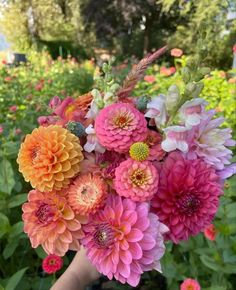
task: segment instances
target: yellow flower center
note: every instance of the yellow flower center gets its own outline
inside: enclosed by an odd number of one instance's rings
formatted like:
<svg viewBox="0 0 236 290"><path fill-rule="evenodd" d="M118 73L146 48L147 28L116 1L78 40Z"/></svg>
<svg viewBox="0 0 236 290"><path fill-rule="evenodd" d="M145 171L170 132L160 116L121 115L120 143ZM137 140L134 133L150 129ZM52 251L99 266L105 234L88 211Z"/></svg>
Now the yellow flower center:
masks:
<svg viewBox="0 0 236 290"><path fill-rule="evenodd" d="M146 160L149 155L149 149L148 145L143 142L136 142L131 146L129 151L131 158L137 161L142 161Z"/></svg>
<svg viewBox="0 0 236 290"><path fill-rule="evenodd" d="M145 171L140 169L138 169L134 171L130 177L130 179L134 185L139 186L146 184L146 183L148 179L148 177Z"/></svg>

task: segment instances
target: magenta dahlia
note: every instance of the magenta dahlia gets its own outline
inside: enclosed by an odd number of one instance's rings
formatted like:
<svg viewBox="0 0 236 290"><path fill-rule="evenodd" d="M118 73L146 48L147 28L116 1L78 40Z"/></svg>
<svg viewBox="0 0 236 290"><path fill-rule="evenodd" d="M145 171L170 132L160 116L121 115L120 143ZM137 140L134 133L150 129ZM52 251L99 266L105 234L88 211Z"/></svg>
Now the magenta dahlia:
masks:
<svg viewBox="0 0 236 290"><path fill-rule="evenodd" d="M140 162L134 160L130 158L124 161L116 168L115 173L114 187L118 194L125 197L130 198L135 201L145 201L150 200L157 191L158 188L159 176L158 172L155 166L154 167L150 161L146 161Z"/></svg>
<svg viewBox="0 0 236 290"><path fill-rule="evenodd" d="M160 259L165 251L163 239L163 234L167 232L168 228L163 224L159 222L158 217L154 214L149 212L149 207L148 203L136 203L128 199L123 199L119 196L111 194L108 198L105 208L91 216L89 222L84 228L85 236L82 240L82 243L87 250L87 255L92 264L96 267L98 271L112 279L113 277L122 283L127 283L134 287L138 285L142 272L154 269L161 272Z"/></svg>
<svg viewBox="0 0 236 290"><path fill-rule="evenodd" d="M147 131L147 123L145 119L144 115L131 105L126 103L119 103L110 105L101 110L95 121L95 129L97 137L101 145L103 145L106 149L118 152L123 153L127 152L132 144L139 141L143 141L146 137Z"/></svg>
<svg viewBox="0 0 236 290"><path fill-rule="evenodd" d="M190 160L186 160L180 152L172 152L166 159L162 167L160 174L160 179L158 191L154 196L151 202L152 209L158 216L161 222L168 226L170 230L166 237L176 243L177 243L181 240L187 240L189 236L197 234L210 224L216 213L219 203L219 196L223 193L220 179L216 173L214 168L200 159Z"/></svg>

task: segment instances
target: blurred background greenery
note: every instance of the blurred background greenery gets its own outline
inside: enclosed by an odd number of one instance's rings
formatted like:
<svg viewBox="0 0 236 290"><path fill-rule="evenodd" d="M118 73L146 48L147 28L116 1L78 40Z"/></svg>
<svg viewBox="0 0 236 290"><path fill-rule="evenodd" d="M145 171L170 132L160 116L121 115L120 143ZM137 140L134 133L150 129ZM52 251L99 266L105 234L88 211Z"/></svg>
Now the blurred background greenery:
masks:
<svg viewBox="0 0 236 290"><path fill-rule="evenodd" d="M0 52L0 207L0 290L48 290L56 277L44 274L41 264L45 254L41 248L32 249L28 238L22 231L23 225L21 218L21 205L26 199L30 188L19 173L16 159L20 144L27 133L37 126L37 117L49 114L48 101L57 94L61 99L67 96L77 97L91 90L94 84L94 75L99 74L99 67L104 59L114 54L117 58L113 71L117 79L120 83L132 66L147 53L167 43L170 48L179 47L185 54L181 57L173 57L168 53L147 70L144 80L138 84L133 92L134 96L156 95L167 92L171 84L176 83L180 88L183 86L181 68L185 67L187 59L197 55L203 48L208 54L203 63L211 67L211 72L203 79L204 89L200 96L208 100L209 106L225 117L224 125L233 129L235 138L236 120L235 115L236 71L232 69L233 55L232 48L236 41L236 2L220 0L156 0L66 0L0 0L0 31L6 38L10 48ZM163 262L163 275L156 272L145 273L138 290L176 290L185 278L190 277L198 280L203 290L234 290L236 282L236 180L234 176L224 184L225 194L221 199L221 205L214 223L217 232L215 241L207 240L203 233L177 246L167 243L167 249ZM9 51L25 53L28 61L20 65L8 65L7 55ZM130 289L132 288L102 279L92 289ZM64 267L57 275L64 271L72 257L70 252L64 259ZM205 41L199 44L198 29L204 34Z"/></svg>

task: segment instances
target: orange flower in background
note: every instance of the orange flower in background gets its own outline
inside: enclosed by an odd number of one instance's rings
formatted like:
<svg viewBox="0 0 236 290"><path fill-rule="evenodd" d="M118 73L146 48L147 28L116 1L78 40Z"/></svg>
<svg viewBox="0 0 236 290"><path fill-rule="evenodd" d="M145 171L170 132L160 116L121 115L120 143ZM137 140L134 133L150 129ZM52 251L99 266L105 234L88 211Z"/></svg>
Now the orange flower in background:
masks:
<svg viewBox="0 0 236 290"><path fill-rule="evenodd" d="M81 215L87 215L93 213L95 213L97 209L103 205L103 202L107 196L107 186L104 180L100 176L88 174L89 175L83 175L77 177L69 188L67 193L68 195L68 203L75 212Z"/></svg>
<svg viewBox="0 0 236 290"><path fill-rule="evenodd" d="M204 235L208 240L213 241L215 240L217 233L217 231L214 225L212 224L210 225L206 228L204 230Z"/></svg>
<svg viewBox="0 0 236 290"><path fill-rule="evenodd" d="M54 254L62 257L69 249L78 251L80 247L78 239L82 238L84 235L81 229L81 224L85 224L87 222L86 218L76 215L68 204L66 198L62 193L61 197L58 193L53 192L49 193L44 193L37 190L30 190L28 197L28 202L24 203L22 207L23 213L22 217L24 222L24 232L28 234L33 248L37 248L40 244L48 254Z"/></svg>
<svg viewBox="0 0 236 290"><path fill-rule="evenodd" d="M49 192L55 190L61 190L69 185L71 178L75 177L80 171L80 163L83 159L82 148L80 144L79 138L60 126L56 125L51 125L47 127L40 126L39 128L34 129L32 133L27 135L24 142L21 145L18 156L17 161L19 165L19 170L23 175L26 181L29 181L33 187L44 192Z"/></svg>

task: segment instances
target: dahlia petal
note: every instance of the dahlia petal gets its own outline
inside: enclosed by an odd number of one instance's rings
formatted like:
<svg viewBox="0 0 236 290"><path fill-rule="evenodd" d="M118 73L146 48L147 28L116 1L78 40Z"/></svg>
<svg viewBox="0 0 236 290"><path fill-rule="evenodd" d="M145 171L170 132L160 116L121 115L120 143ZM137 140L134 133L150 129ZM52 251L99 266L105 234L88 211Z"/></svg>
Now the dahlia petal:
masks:
<svg viewBox="0 0 236 290"><path fill-rule="evenodd" d="M130 243L129 251L131 252L133 259L136 259L137 260L141 258L142 256L142 250L141 246L137 243Z"/></svg>
<svg viewBox="0 0 236 290"><path fill-rule="evenodd" d="M128 265L131 264L133 258L132 257L131 253L129 251L125 251L121 250L119 254L120 255L120 259L121 259L123 263Z"/></svg>
<svg viewBox="0 0 236 290"><path fill-rule="evenodd" d="M135 228L131 230L126 237L127 241L132 242L136 242L142 240L143 236L143 233L138 229Z"/></svg>

